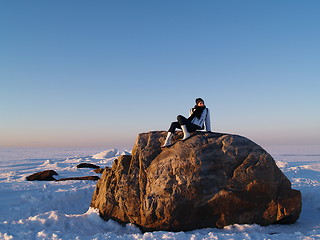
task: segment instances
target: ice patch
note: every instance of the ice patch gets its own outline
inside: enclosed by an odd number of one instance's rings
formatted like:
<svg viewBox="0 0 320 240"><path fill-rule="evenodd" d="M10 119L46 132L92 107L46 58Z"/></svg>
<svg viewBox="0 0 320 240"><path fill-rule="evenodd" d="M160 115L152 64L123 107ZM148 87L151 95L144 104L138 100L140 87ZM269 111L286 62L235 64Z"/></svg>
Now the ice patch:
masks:
<svg viewBox="0 0 320 240"><path fill-rule="evenodd" d="M8 182L11 181L16 174L16 172L12 171L3 171L5 172L0 172L0 180L4 180Z"/></svg>
<svg viewBox="0 0 320 240"><path fill-rule="evenodd" d="M303 169L312 170L313 171L320 172L320 164L313 164L309 165L302 165L301 168Z"/></svg>
<svg viewBox="0 0 320 240"><path fill-rule="evenodd" d="M286 168L289 166L287 162L281 161L275 161L277 166L281 169Z"/></svg>
<svg viewBox="0 0 320 240"><path fill-rule="evenodd" d="M7 233L2 234L4 233L0 233L0 239L7 240L12 240L13 238L13 236L12 235L8 235Z"/></svg>
<svg viewBox="0 0 320 240"><path fill-rule="evenodd" d="M115 157L118 152L118 149L110 149L112 150L107 150L99 153L92 156L93 159L105 159Z"/></svg>
<svg viewBox="0 0 320 240"><path fill-rule="evenodd" d="M125 151L122 152L121 155L131 155L131 152L125 150Z"/></svg>
<svg viewBox="0 0 320 240"><path fill-rule="evenodd" d="M40 166L40 167L44 167L54 169L52 168L57 168L57 163L52 160L47 160L41 165Z"/></svg>

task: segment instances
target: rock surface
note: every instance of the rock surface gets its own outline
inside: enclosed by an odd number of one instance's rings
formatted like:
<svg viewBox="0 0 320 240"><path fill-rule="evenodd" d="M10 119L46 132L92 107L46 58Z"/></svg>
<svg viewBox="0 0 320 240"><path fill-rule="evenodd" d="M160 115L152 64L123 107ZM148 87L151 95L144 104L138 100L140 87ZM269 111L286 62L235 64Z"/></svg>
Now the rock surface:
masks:
<svg viewBox="0 0 320 240"><path fill-rule="evenodd" d="M77 165L77 168L91 168L96 169L100 168L100 167L94 164L88 163L81 163Z"/></svg>
<svg viewBox="0 0 320 240"><path fill-rule="evenodd" d="M114 163L110 171L104 171L97 185L92 198L91 206L99 209L100 214L105 220L112 219L122 223L133 223L137 225L144 231L162 230L171 231L184 231L209 227L216 227L220 228L232 224L254 224L267 225L275 223L293 224L299 217L302 205L300 192L291 188L291 183L276 165L272 157L258 145L244 137L228 134L195 132L187 141L176 141L182 136L180 131L174 135L174 145L167 148L161 148L167 133L159 131L139 134L131 155L120 156Z"/></svg>
<svg viewBox="0 0 320 240"><path fill-rule="evenodd" d="M35 173L31 175L26 177L27 180L30 181L56 181L56 179L52 176L55 175L59 175L53 170L46 170L44 171Z"/></svg>
<svg viewBox="0 0 320 240"><path fill-rule="evenodd" d="M100 179L98 176L83 176L81 177L76 177L62 178L57 180L57 181L61 181L76 180L87 180L96 181Z"/></svg>
<svg viewBox="0 0 320 240"><path fill-rule="evenodd" d="M105 168L98 168L93 170L95 173L102 174L104 170L108 169L107 170L107 171L112 169L108 167Z"/></svg>

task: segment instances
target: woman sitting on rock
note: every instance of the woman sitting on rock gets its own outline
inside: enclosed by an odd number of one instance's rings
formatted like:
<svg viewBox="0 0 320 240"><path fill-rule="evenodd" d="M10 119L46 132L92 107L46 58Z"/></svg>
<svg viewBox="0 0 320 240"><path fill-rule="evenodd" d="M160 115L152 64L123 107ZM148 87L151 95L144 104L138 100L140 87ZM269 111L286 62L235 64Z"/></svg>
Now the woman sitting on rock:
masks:
<svg viewBox="0 0 320 240"><path fill-rule="evenodd" d="M165 142L162 146L163 147L167 147L172 145L171 140L172 137L177 127L178 128L183 130L184 136L181 140L187 140L190 136L190 132L195 132L196 130L200 130L211 131L210 120L210 114L209 110L205 105L203 99L197 97L196 101L196 105L190 110L190 114L189 118L185 118L184 116L178 115L177 118L178 122L172 122L167 135Z"/></svg>

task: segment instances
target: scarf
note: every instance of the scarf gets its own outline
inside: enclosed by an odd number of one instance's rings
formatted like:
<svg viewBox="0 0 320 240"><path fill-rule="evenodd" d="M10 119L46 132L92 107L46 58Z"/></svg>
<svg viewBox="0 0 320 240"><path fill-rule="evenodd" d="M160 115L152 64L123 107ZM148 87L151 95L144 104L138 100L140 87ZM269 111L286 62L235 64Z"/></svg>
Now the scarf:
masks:
<svg viewBox="0 0 320 240"><path fill-rule="evenodd" d="M194 105L196 106L192 109L192 113L191 115L188 119L191 121L194 117L197 117L199 120L201 116L203 111L206 107L207 106L200 106Z"/></svg>

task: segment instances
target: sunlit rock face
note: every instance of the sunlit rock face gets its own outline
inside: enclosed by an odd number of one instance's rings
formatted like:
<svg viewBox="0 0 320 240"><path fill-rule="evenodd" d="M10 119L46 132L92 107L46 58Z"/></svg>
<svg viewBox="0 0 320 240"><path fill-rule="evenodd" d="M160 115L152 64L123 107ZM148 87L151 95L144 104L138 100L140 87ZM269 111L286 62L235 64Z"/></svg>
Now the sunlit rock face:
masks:
<svg viewBox="0 0 320 240"><path fill-rule="evenodd" d="M166 132L158 131L156 132L142 133L138 136L131 155L120 156L114 163L111 169L104 171L101 178L98 182L92 198L91 206L99 209L100 214L105 220L112 219L122 223L133 223L137 225L144 231L164 230L169 231L183 231L209 227L216 227L220 228L232 224L254 224L267 225L275 223L282 223L287 224L294 223L299 217L302 205L300 191L291 189L291 183L276 165L272 157L258 145L247 138L236 135L207 132L196 132L188 139L184 141L178 140L182 137L181 132L176 133L173 139L174 144L166 148L161 148L166 136Z"/></svg>

